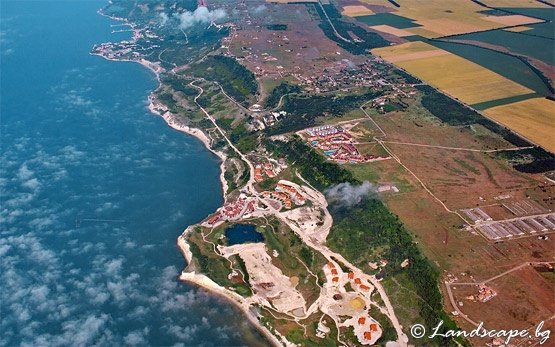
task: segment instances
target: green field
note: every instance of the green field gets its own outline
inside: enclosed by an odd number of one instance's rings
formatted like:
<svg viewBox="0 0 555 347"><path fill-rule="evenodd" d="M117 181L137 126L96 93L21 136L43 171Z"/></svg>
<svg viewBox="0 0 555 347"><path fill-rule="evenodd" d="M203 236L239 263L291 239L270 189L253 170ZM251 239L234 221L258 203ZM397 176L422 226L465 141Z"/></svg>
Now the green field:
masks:
<svg viewBox="0 0 555 347"><path fill-rule="evenodd" d="M499 8L499 9L523 15L539 18L550 21L555 21L555 11L553 11L553 8Z"/></svg>
<svg viewBox="0 0 555 347"><path fill-rule="evenodd" d="M511 52L531 57L542 61L551 65L555 65L554 44L553 40L537 36L533 36L529 35L524 37L519 33L502 30L491 30L493 31L480 32L461 35L455 37L452 39L458 41L469 40L478 41L508 48ZM552 31L554 28L553 23L549 23Z"/></svg>
<svg viewBox="0 0 555 347"><path fill-rule="evenodd" d="M526 94L510 97L483 102L481 103L473 104L472 107L478 110L484 110L488 108L509 104L521 101L526 100L540 96L539 94L535 93Z"/></svg>
<svg viewBox="0 0 555 347"><path fill-rule="evenodd" d="M359 21L364 23L370 26L379 25L388 25L400 29L404 29L408 28L419 27L420 25L416 23L412 20L408 18L403 17L389 13L378 13L378 14L362 16L354 17Z"/></svg>
<svg viewBox="0 0 555 347"><path fill-rule="evenodd" d="M521 31L521 35L534 35L541 36L552 39L555 39L555 33L554 26L553 22L549 22L545 23L541 23L537 24L527 25L525 25L533 30L529 30L522 32Z"/></svg>

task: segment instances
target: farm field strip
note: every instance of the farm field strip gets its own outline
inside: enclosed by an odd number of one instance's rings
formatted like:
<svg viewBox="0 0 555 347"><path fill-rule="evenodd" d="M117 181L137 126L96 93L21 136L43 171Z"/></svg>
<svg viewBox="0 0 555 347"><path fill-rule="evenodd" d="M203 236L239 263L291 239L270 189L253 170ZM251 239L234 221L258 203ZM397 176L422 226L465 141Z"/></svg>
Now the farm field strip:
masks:
<svg viewBox="0 0 555 347"><path fill-rule="evenodd" d="M406 70L419 78L468 104L474 104L508 97L532 93L533 91L477 64L451 53L422 42L411 42L396 46L375 49L371 52ZM426 58L426 54L431 55Z"/></svg>
<svg viewBox="0 0 555 347"><path fill-rule="evenodd" d="M502 8L549 8L549 6L538 1L534 0L481 0L481 2L488 6Z"/></svg>
<svg viewBox="0 0 555 347"><path fill-rule="evenodd" d="M484 114L493 119L512 129L548 150L555 153L555 115L555 102L544 98L534 98L514 103L490 108L483 111Z"/></svg>
<svg viewBox="0 0 555 347"><path fill-rule="evenodd" d="M536 18L526 16L522 15L509 15L505 16L486 16L484 19L507 26L518 26L528 24L532 24L544 22L543 20Z"/></svg>

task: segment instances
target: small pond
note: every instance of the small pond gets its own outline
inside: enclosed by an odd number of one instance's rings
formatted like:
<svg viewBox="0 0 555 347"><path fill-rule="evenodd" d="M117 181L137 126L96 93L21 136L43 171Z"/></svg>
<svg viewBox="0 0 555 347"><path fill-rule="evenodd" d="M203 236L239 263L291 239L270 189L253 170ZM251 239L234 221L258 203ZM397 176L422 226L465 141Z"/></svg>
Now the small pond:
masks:
<svg viewBox="0 0 555 347"><path fill-rule="evenodd" d="M228 244L231 245L247 243L252 242L262 242L264 239L262 234L257 231L255 225L249 224L236 224L224 230L225 235L228 240Z"/></svg>

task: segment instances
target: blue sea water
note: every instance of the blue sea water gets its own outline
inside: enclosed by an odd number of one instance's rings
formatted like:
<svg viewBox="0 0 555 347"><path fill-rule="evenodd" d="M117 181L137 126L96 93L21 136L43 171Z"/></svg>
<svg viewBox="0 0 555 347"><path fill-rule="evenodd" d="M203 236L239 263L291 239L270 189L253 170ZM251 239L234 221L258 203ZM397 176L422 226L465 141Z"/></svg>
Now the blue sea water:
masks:
<svg viewBox="0 0 555 347"><path fill-rule="evenodd" d="M127 38L129 33L111 34L110 20L97 14L104 1L2 1L0 5L0 130L1 134L0 181L0 345L62 346L67 345L231 345L264 343L259 334L228 304L200 290L175 280L185 263L175 245L176 238L185 227L202 219L223 203L218 176L218 161L196 140L173 130L146 109L146 96L157 86L154 76L139 64L108 61L88 54L94 43Z"/></svg>

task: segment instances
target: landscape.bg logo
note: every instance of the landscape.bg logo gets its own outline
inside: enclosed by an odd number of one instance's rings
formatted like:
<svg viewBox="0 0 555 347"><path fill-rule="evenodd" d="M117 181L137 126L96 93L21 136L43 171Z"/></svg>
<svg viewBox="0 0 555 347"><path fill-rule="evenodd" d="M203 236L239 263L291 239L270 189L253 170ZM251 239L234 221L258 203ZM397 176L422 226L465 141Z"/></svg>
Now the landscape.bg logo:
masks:
<svg viewBox="0 0 555 347"><path fill-rule="evenodd" d="M523 330L514 329L504 330L505 329L497 330L494 329L490 330L485 329L482 322L474 329L470 331L458 330L447 330L446 332L440 333L440 329L443 325L443 321L440 321L432 330L432 331L427 337L431 339L435 337L459 337L500 338L505 338L504 344L508 345L512 338L536 338L540 339L539 345L544 344L548 339L549 341L551 331L547 329L543 331L544 321L540 322L533 333L528 330L521 329ZM410 332L413 337L419 339L426 336L426 328L421 324L415 324L411 326Z"/></svg>

